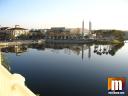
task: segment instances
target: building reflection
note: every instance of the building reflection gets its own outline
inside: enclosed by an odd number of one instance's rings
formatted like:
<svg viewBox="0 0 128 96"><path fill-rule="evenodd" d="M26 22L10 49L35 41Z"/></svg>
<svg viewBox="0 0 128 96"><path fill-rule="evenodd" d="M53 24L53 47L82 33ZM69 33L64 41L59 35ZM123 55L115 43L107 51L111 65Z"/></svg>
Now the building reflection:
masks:
<svg viewBox="0 0 128 96"><path fill-rule="evenodd" d="M49 44L45 46L48 48L53 48L55 50L56 48L58 52L58 49L63 49L65 53L65 54L69 54L70 55L72 53L77 54L75 55L81 56L82 60L83 59L85 54L84 53L85 49L87 51L88 50L89 51L88 54L89 59L91 56L91 50L90 52L91 48L91 45L87 44ZM55 52L55 51L54 50L54 52Z"/></svg>
<svg viewBox="0 0 128 96"><path fill-rule="evenodd" d="M12 53L16 53L17 57L18 56L22 53L27 51L27 46L25 45L17 45L13 46L9 46L1 49L1 51L6 53L11 52Z"/></svg>
<svg viewBox="0 0 128 96"><path fill-rule="evenodd" d="M123 46L123 44L115 45L108 44L106 45L102 45L94 44L96 45L86 44L57 44L53 43L49 44L45 43L47 44L38 44L24 45L20 45L10 46L2 48L1 47L1 51L6 53L10 52L12 53L16 53L17 56L21 55L21 53L26 52L28 48L30 48L44 51L46 49L50 49L51 52L56 53L60 53L58 52L63 51L64 53L69 55L72 54L72 53L77 55L81 57L82 59L82 60L87 57L90 59L91 58L91 54L93 53L99 55L109 55L114 56L117 51Z"/></svg>
<svg viewBox="0 0 128 96"><path fill-rule="evenodd" d="M41 50L45 50L45 44L31 44L27 46L29 47L27 48L31 48Z"/></svg>
<svg viewBox="0 0 128 96"><path fill-rule="evenodd" d="M91 46L87 46L89 47L88 50L88 58L91 58Z"/></svg>
<svg viewBox="0 0 128 96"><path fill-rule="evenodd" d="M81 51L82 53L81 52L82 56L82 61L84 59L84 55L86 55L85 52L85 51L89 52L87 54L87 56L90 60L91 56L91 46L93 45L87 44L83 44L82 47Z"/></svg>
<svg viewBox="0 0 128 96"><path fill-rule="evenodd" d="M58 50L64 50L65 55L66 54L70 54L69 55L73 53L74 54L79 55L77 56L81 56L82 59L84 59L84 55L85 55L84 51L88 51L88 58L91 58L91 45L87 44L57 44L53 43L51 44L36 44L26 45L22 45L8 46L7 48L7 46L1 49L2 52L9 53L16 53L17 56L19 56L22 54L20 53L26 52L28 48L31 48L41 50L45 50L47 48L51 49L52 52L57 53L60 51Z"/></svg>

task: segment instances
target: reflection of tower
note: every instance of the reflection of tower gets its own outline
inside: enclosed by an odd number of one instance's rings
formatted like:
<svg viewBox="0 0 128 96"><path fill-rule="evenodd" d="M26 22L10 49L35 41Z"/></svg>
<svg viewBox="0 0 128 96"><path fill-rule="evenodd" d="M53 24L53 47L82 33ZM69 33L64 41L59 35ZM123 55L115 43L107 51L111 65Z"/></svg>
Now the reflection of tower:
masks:
<svg viewBox="0 0 128 96"><path fill-rule="evenodd" d="M89 21L89 34L91 34L92 26L91 21Z"/></svg>
<svg viewBox="0 0 128 96"><path fill-rule="evenodd" d="M89 46L88 53L88 58L91 58L91 48L89 44L88 48Z"/></svg>
<svg viewBox="0 0 128 96"><path fill-rule="evenodd" d="M84 57L84 45L82 45L82 61Z"/></svg>
<svg viewBox="0 0 128 96"><path fill-rule="evenodd" d="M84 36L84 21L83 19L82 26L82 39Z"/></svg>

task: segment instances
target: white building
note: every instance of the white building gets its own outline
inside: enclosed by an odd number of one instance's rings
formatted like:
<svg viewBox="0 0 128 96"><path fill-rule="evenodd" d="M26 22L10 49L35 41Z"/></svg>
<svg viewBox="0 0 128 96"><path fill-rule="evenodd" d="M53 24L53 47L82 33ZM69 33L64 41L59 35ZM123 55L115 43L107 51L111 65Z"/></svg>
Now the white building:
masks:
<svg viewBox="0 0 128 96"><path fill-rule="evenodd" d="M21 35L26 35L30 32L26 29L24 28L22 28L18 25L15 25L15 28L11 28L9 29L12 36L17 37Z"/></svg>

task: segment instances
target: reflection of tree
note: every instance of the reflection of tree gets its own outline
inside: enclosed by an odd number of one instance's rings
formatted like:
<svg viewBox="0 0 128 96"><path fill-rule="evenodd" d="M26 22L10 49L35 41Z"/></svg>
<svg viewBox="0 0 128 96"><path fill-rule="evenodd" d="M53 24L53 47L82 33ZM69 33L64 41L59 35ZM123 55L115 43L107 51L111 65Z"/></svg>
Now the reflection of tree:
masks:
<svg viewBox="0 0 128 96"><path fill-rule="evenodd" d="M68 54L69 55L73 53L74 54L79 55L83 55L80 57L84 58L84 51L88 49L88 56L90 59L91 55L91 45L85 44L64 44L51 43L47 43L43 44L37 44L23 45L9 46L5 48L0 49L3 51L1 52L5 52L8 53L9 52L18 54L16 55L21 55L19 54L27 51L27 48L31 48L41 50L45 50L45 48L51 49L50 50L51 52L56 53L58 54L60 50L63 50L65 54Z"/></svg>
<svg viewBox="0 0 128 96"><path fill-rule="evenodd" d="M109 52L113 57L117 51L121 48L122 48L124 44L120 44L112 46L111 50Z"/></svg>
<svg viewBox="0 0 128 96"><path fill-rule="evenodd" d="M29 48L33 48L34 50L34 48L40 50L44 50L45 49L45 45L43 44L32 44L28 45Z"/></svg>
<svg viewBox="0 0 128 96"><path fill-rule="evenodd" d="M7 52L16 53L18 55L21 53L26 52L27 48L27 46L23 45L17 45L13 46L9 46L1 49L2 53L3 52L9 53Z"/></svg>
<svg viewBox="0 0 128 96"><path fill-rule="evenodd" d="M2 64L9 72L11 69L11 68L7 59L7 58L3 52L2 53L0 48L0 64Z"/></svg>
<svg viewBox="0 0 128 96"><path fill-rule="evenodd" d="M60 49L64 49L64 52L67 52L69 55L69 49L71 53L71 51L74 53L78 55L79 55L81 50L82 50L81 45L77 44L59 44L53 43L49 44L51 43L47 44L48 43L44 44L32 44L28 46L30 48L34 48L40 50L44 50L45 48L49 48L53 49L52 52L57 53L57 51L62 50ZM56 51L55 52L55 50L56 50Z"/></svg>
<svg viewBox="0 0 128 96"><path fill-rule="evenodd" d="M82 46L70 46L69 50L70 50L74 53L78 55L79 55L81 50L82 50Z"/></svg>
<svg viewBox="0 0 128 96"><path fill-rule="evenodd" d="M114 45L95 45L94 48L94 53L96 53L98 55L106 54L106 55L110 54L110 55L114 56L115 54L124 44L116 44Z"/></svg>
<svg viewBox="0 0 128 96"><path fill-rule="evenodd" d="M78 55L80 54L81 49L81 45L75 44L59 44L54 43L50 44L46 44L45 47L48 48L53 48L54 50L63 49L64 49L64 52L68 54L70 54L72 52Z"/></svg>
<svg viewBox="0 0 128 96"><path fill-rule="evenodd" d="M52 48L53 49L52 52L57 53L58 50L59 52L59 49L62 50L64 49L64 53L70 55L72 53L79 55L81 54L82 56L82 60L84 57L84 51L88 49L88 57L91 58L91 45L89 44L60 44L53 43L49 44L46 44L45 47L48 48ZM53 52L53 50L54 50L54 51Z"/></svg>
<svg viewBox="0 0 128 96"><path fill-rule="evenodd" d="M107 54L108 54L108 53L110 46L111 45L95 45L94 48L94 53L99 54L97 55Z"/></svg>

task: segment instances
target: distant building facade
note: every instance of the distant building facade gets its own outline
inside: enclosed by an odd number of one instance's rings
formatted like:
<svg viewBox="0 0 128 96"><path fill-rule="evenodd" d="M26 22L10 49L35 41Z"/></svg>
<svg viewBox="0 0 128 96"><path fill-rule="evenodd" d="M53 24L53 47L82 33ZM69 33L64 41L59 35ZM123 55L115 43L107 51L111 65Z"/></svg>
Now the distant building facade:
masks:
<svg viewBox="0 0 128 96"><path fill-rule="evenodd" d="M15 38L21 35L26 35L30 32L27 30L28 29L22 28L18 25L15 25L15 28L11 28L9 29L12 36L16 37Z"/></svg>
<svg viewBox="0 0 128 96"><path fill-rule="evenodd" d="M46 39L67 39L69 35L70 31L71 30L64 28L66 27L51 27L51 29L47 30L46 37Z"/></svg>
<svg viewBox="0 0 128 96"><path fill-rule="evenodd" d="M14 39L21 35L26 35L30 32L26 29L24 28L22 28L18 25L17 26L16 24L14 28L6 27L1 27L0 30L0 37L1 35L0 40L1 38L8 39ZM7 36L8 36L8 37L7 38Z"/></svg>
<svg viewBox="0 0 128 96"><path fill-rule="evenodd" d="M47 39L51 39L55 40L58 39L60 40L73 39L71 40L76 39L74 40L78 39L82 39L82 36L80 31L82 30L79 28L72 28L58 27L51 27L51 29L47 30L46 37Z"/></svg>

